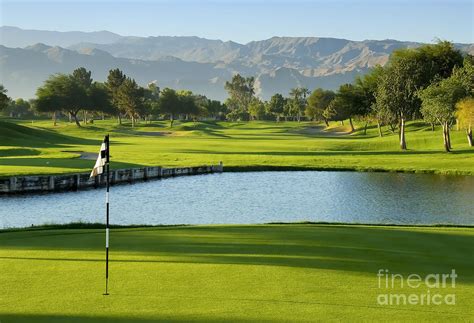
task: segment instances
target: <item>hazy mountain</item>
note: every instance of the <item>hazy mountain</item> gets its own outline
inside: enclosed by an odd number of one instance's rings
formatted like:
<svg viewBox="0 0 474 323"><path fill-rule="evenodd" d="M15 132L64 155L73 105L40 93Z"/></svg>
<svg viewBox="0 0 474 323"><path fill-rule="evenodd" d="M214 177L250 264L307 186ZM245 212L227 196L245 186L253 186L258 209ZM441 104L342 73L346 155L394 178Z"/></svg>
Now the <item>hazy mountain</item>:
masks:
<svg viewBox="0 0 474 323"><path fill-rule="evenodd" d="M225 99L226 95L224 88L225 81L230 80L236 68L224 64L188 62L172 56L162 57L156 60L152 61L114 57L107 52L97 49L83 49L76 51L62 48L57 46L53 47L42 44L36 44L22 48L10 48L0 45L0 83L4 84L10 96L30 98L34 96L37 87L41 85L48 76L55 73L70 73L76 68L82 66L92 71L94 80L105 81L109 70L113 68L119 68L143 85L156 80L160 87L172 87L178 89L189 89L197 93L202 93L212 98ZM246 75L256 75L256 93L265 99L276 92L287 93L290 88L297 86L336 88L339 84L352 81L356 74L364 72L368 69L358 69L351 72L331 74L324 76L305 76L295 69L281 67L272 72L255 74L247 71Z"/></svg>
<svg viewBox="0 0 474 323"><path fill-rule="evenodd" d="M159 60L149 61L121 58L116 58L105 52L95 49L85 53L81 53L59 47L53 47L42 44L38 44L24 48L10 48L0 45L0 81L7 89L10 97L24 97L29 98L33 97L37 87L53 73L70 73L76 68L82 66L92 71L92 77L96 80L105 81L109 70L115 68L120 68L129 76L136 79L138 83L145 85L150 82L156 80L160 87L171 87L179 89L190 89L198 93L204 93L212 97L223 99L224 92L223 88L225 80L230 79L231 73L224 69L215 68L214 64L191 62L186 62L174 57L163 58Z"/></svg>
<svg viewBox="0 0 474 323"><path fill-rule="evenodd" d="M88 42L102 44L111 43L123 37L108 31L88 32L73 31L69 32L46 31L38 30L26 30L15 27L7 26L0 26L0 44L9 47L24 47L38 43L42 43L53 46L60 46L64 47L83 42Z"/></svg>
<svg viewBox="0 0 474 323"><path fill-rule="evenodd" d="M163 87L168 86L180 89L187 89L204 94L212 98L225 99L224 83L235 73L256 77L256 93L266 100L276 92L286 94L294 86L304 86L310 89L317 87L336 89L340 84L352 81L356 75L365 73L376 64L384 65L392 51L399 48L416 47L421 43L405 42L394 40L375 40L355 41L331 38L301 37L275 37L265 40L243 44L193 37L125 37L107 32L88 33L78 32L63 33L42 31L30 31L12 27L1 27L2 37L0 41L5 47L0 47L0 82L4 84L12 97L32 97L36 88L51 74L59 72L68 73L81 65L91 70L96 80L104 81L109 69L118 67L142 84L155 80ZM461 50L474 54L474 44L455 44ZM22 49L11 49L16 42L29 45ZM41 40L44 44L37 44ZM19 36L15 39L16 32Z"/></svg>
<svg viewBox="0 0 474 323"><path fill-rule="evenodd" d="M250 72L258 73L273 71L281 67L296 69L308 76L324 75L333 72L339 72L345 69L363 68L385 63L389 55L395 48L414 47L420 44L393 40L375 41L364 41L360 42L331 38L301 37L274 37L268 40L254 41L244 45L232 42L225 42L218 40L211 40L195 37L123 37L112 43L106 44L81 43L68 47L72 49L97 48L108 52L114 56L147 60L154 60L164 56L174 56L186 61L193 61L207 63L219 63L233 66L237 69L246 69Z"/></svg>
<svg viewBox="0 0 474 323"><path fill-rule="evenodd" d="M234 42L224 42L220 40L212 40L196 37L181 37L159 36L157 37L123 37L112 43L106 44L100 44L89 42L76 44L69 47L70 49L95 48L106 51L117 57L130 58L148 60L155 60L165 56L174 56L183 60L201 62L231 61L245 46Z"/></svg>

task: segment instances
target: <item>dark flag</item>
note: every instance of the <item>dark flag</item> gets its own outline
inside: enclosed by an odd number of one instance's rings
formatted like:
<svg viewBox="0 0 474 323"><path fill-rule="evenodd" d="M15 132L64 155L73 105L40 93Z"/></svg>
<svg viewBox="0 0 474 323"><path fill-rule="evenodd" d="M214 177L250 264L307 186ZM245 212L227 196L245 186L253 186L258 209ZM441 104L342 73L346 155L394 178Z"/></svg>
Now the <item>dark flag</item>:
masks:
<svg viewBox="0 0 474 323"><path fill-rule="evenodd" d="M106 279L105 294L103 295L108 295L108 269L109 247L109 177L110 179L109 172L110 151L109 146L109 135L105 136L105 137L100 149L100 151L95 165L91 173L90 177L94 177L104 173L104 169L105 167L106 179Z"/></svg>

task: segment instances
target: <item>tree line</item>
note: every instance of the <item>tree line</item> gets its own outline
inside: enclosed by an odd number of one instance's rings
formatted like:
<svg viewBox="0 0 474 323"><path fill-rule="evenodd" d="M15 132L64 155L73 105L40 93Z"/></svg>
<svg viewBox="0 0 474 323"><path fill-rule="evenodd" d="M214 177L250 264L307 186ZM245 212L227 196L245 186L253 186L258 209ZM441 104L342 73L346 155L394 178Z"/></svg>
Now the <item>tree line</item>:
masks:
<svg viewBox="0 0 474 323"><path fill-rule="evenodd" d="M195 120L202 117L210 117L217 119L225 117L225 106L219 101L209 99L203 95L196 94L185 90L178 91L168 88L160 89L153 81L145 87L139 86L135 80L127 76L119 69L110 70L106 82L93 81L91 72L82 67L74 70L71 74L56 74L49 77L36 91L36 98L30 102L20 99L13 101L9 99L3 86L0 89L1 108L14 117L30 115L32 111L51 114L55 125L58 116L67 116L71 122L75 122L77 126L81 127L81 119L83 124L91 122L97 117L116 116L118 124L122 124L122 118L128 118L133 128L140 119L146 121L152 118L169 118L171 126L176 118L187 120Z"/></svg>
<svg viewBox="0 0 474 323"><path fill-rule="evenodd" d="M472 125L474 121L474 58L469 55L464 55L449 42L441 41L436 44L428 44L412 49L400 49L393 52L385 66L376 65L368 74L356 77L353 83L341 85L336 92L319 88L310 91L304 87L292 88L287 95L276 93L267 101L261 100L256 94L255 78L235 75L224 85L229 98L223 103L189 91L166 88L162 90L153 82L144 87L139 86L136 81L117 69L110 70L106 82L92 81L91 72L81 67L68 74L57 74L50 76L36 92L36 98L31 102L20 99L12 102L6 94L6 89L0 85L0 108L18 115L31 113L32 107L40 113L50 113L55 121L58 114L67 116L79 126L83 123L92 122L95 117L116 116L118 123L122 123L122 118L129 118L133 127L139 119L146 121L152 118L168 118L172 127L175 119L194 120L205 118L235 121L266 120L289 120L296 121L307 120L323 122L328 126L330 121L349 121L351 132L355 131L353 119L363 123L365 134L369 124L377 124L379 136L383 136L382 127L387 127L392 133L398 132L401 150L407 150L405 131L407 121L422 118L435 129L435 125L441 125L445 151L449 152L451 148L450 130L455 122L465 130L469 145L472 146Z"/></svg>
<svg viewBox="0 0 474 323"><path fill-rule="evenodd" d="M329 121L340 121L349 120L351 131L355 131L353 119L357 119L364 124L364 134L369 123L376 123L379 130L379 136L383 136L382 127L387 127L393 132L398 132L400 141L400 149L407 150L407 143L405 133L407 121L421 118L431 125L434 132L436 124L441 125L445 151L451 151L450 130L454 123L465 129L469 145L472 146L472 125L474 121L474 57L469 55L464 55L449 42L441 41L436 44L428 44L412 49L400 49L393 52L385 66L375 66L367 75L356 77L353 83L341 85L337 91L326 90L318 88L309 93L308 88L300 87L292 89L286 97L279 93L273 95L269 101L264 102L255 95L254 78L235 75L230 82L226 82L225 87L230 96L225 103L230 110L226 117L231 120L243 120L280 119L300 121L304 117L309 120L320 121L329 126Z"/></svg>

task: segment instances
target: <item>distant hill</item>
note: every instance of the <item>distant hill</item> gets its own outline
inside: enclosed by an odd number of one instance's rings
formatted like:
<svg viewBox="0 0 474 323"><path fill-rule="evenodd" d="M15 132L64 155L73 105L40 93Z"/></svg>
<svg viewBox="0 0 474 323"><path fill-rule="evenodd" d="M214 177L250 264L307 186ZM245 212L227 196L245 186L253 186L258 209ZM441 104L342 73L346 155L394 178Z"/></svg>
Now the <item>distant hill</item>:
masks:
<svg viewBox="0 0 474 323"><path fill-rule="evenodd" d="M355 76L363 74L378 64L384 65L388 60L389 55L396 49L418 47L420 43L391 40L376 40L354 41L344 39L307 37L274 37L269 39L242 44L229 41L213 40L196 37L172 37L168 36L148 37L126 37L104 31L91 33L79 32L57 32L24 30L14 27L0 27L0 43L5 46L0 47L0 82L4 84L12 97L32 97L36 88L51 74L61 72L68 73L81 65L91 70L96 80L104 81L109 69L117 67L142 84L156 80L161 87L169 86L180 89L189 89L217 99L225 99L224 83L235 73L256 77L256 93L266 100L276 92L286 94L294 86L304 86L312 89L317 87L335 89L342 83L352 82ZM474 46L470 44L455 44L461 50L474 54ZM22 45L25 48L10 48Z"/></svg>
<svg viewBox="0 0 474 323"><path fill-rule="evenodd" d="M33 97L37 87L41 85L48 76L55 73L70 73L76 68L82 66L92 71L92 77L96 80L105 81L109 70L115 68L121 68L127 75L136 79L138 83L145 85L150 82L156 80L161 87L170 87L182 89L190 89L198 93L205 93L212 97L222 98L224 82L232 76L226 69L215 69L214 64L191 62L186 62L176 58L163 58L159 60L149 61L121 58L116 58L105 52L96 49L83 53L58 47L53 47L42 44L37 44L24 48L10 48L0 45L0 68L1 72L0 83L4 84L10 96L15 97Z"/></svg>
<svg viewBox="0 0 474 323"><path fill-rule="evenodd" d="M100 44L105 44L114 42L123 37L108 31L88 32L73 31L69 32L46 31L40 30L27 30L16 27L8 26L0 26L0 44L9 47L24 47L38 43L42 43L53 46L60 46L64 47L83 42L90 42Z"/></svg>
<svg viewBox="0 0 474 323"><path fill-rule="evenodd" d="M81 43L68 47L72 49L79 50L87 48L95 48L103 50L114 56L147 60L155 60L165 56L173 56L186 61L194 61L204 63L218 63L223 66L254 74L271 72L282 67L295 69L305 76L311 77L343 72L357 68L369 68L377 64L384 64L387 60L389 55L394 49L419 46L419 43L403 42L391 40L385 41L364 41L360 42L331 38L301 37L274 37L268 40L256 41L244 45L233 42L225 42L218 40L211 40L195 37L124 37L112 43L106 44Z"/></svg>

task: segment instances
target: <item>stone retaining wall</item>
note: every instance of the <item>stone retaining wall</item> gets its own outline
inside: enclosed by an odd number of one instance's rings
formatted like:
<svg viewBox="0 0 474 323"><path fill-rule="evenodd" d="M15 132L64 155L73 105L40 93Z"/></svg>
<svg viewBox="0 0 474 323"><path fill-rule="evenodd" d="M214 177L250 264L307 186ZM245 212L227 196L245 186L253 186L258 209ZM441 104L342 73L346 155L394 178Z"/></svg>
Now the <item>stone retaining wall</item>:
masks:
<svg viewBox="0 0 474 323"><path fill-rule="evenodd" d="M79 190L87 188L95 188L105 186L106 178L105 174L90 178L90 173L82 173L78 174L53 175L23 176L0 178L0 195L11 194L20 194L38 192L59 192L75 190ZM136 181L145 181L151 179L156 179L176 176L206 174L209 173L220 173L224 170L221 162L219 165L188 167L174 168L154 167L150 167L110 170L110 185L122 183L132 183Z"/></svg>

